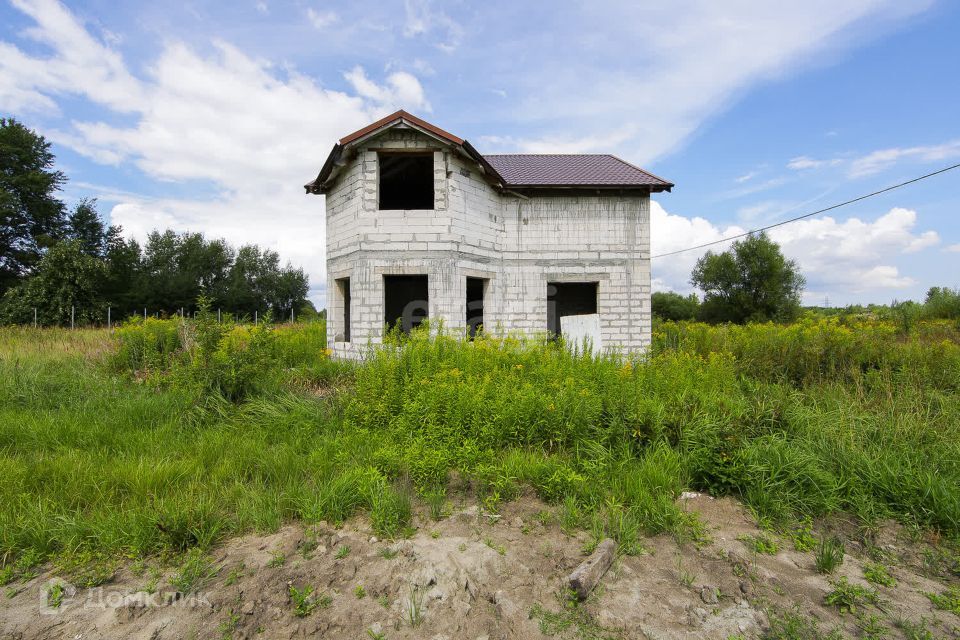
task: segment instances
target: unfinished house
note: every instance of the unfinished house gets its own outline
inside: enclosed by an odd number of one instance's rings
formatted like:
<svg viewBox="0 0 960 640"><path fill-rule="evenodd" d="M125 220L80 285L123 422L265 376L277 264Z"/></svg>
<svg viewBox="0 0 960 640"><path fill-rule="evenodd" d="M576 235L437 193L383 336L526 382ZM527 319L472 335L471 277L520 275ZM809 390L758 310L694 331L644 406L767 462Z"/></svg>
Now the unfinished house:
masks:
<svg viewBox="0 0 960 640"><path fill-rule="evenodd" d="M672 184L611 155L508 154L483 156L468 142L402 110L338 140L314 181L306 185L307 193L326 195L327 307L328 344L336 354L355 358L369 345L380 343L387 329L399 324L400 330L409 331L427 319L470 336L482 325L486 331L563 334L574 342L588 336L595 350L638 351L649 346L651 327L650 286L650 193L671 190Z"/></svg>

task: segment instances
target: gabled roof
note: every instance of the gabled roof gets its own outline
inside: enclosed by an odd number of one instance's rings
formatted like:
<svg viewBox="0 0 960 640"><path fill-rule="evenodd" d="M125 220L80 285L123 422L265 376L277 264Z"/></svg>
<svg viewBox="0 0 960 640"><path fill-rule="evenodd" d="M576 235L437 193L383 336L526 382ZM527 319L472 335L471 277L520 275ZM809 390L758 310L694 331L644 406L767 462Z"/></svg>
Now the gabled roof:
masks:
<svg viewBox="0 0 960 640"><path fill-rule="evenodd" d="M436 126L402 110L398 110L394 113L383 118L338 140L340 145L346 145L379 130L391 127L404 121L426 130L454 144L461 145L464 140L445 131Z"/></svg>
<svg viewBox="0 0 960 640"><path fill-rule="evenodd" d="M412 127L454 146L478 164L487 178L499 189L594 188L641 189L653 192L669 191L673 184L610 154L505 154L481 155L469 142L407 112L400 110L341 138L331 151L316 179L305 185L307 193L324 193L329 188L346 149L391 127L400 126Z"/></svg>
<svg viewBox="0 0 960 640"><path fill-rule="evenodd" d="M621 159L609 154L489 154L484 156L509 186L516 188L525 187L633 187L642 186L657 190L669 190L673 184Z"/></svg>

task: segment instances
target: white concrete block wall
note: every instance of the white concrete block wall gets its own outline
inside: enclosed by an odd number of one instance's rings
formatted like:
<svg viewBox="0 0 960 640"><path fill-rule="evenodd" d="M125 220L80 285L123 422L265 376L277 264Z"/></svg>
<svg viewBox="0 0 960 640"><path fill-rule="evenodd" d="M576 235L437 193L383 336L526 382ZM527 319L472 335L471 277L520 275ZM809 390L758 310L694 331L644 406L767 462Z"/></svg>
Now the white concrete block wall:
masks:
<svg viewBox="0 0 960 640"><path fill-rule="evenodd" d="M384 319L384 274L427 274L429 281L429 315L432 320L442 319L449 329L465 329L466 277L488 278L484 309L486 328L533 333L547 331L547 281L598 281L598 309L604 346L625 352L646 349L650 341L650 241L649 196L632 192L583 195L535 195L526 199L499 193L489 185L478 166L438 140L412 130L393 130L366 142L347 162L327 196L328 341L338 354L355 356L365 345L381 342ZM434 210L378 211L377 206L377 151L404 149L434 152ZM342 334L343 301L335 280L342 277L351 278L351 344L336 342Z"/></svg>

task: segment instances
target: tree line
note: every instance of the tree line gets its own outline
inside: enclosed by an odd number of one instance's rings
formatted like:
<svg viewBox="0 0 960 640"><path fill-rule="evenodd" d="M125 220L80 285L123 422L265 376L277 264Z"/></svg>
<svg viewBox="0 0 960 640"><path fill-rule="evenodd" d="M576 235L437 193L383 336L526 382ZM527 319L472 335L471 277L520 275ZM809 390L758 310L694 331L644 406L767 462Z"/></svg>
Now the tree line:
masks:
<svg viewBox="0 0 960 640"><path fill-rule="evenodd" d="M730 250L719 253L708 251L696 264L691 275L691 284L703 292L702 300L694 293L685 296L675 292L657 292L652 295L652 314L662 320L698 320L712 323L789 322L797 319L802 311L801 298L805 281L796 262L785 258L778 245L763 232L734 242ZM848 306L842 309L814 308L821 316L836 313L894 315L918 319L960 319L960 290L943 287L930 287L923 303L894 301L891 305Z"/></svg>
<svg viewBox="0 0 960 640"><path fill-rule="evenodd" d="M282 264L276 252L249 244L236 249L221 239L206 239L202 234L153 231L142 244L123 236L121 227L103 225L95 199L82 199L71 210L57 196L68 178L55 167L55 158L45 138L11 118L0 118L0 323L32 323L35 311L41 324L68 324L73 313L77 323L104 323L109 306L116 318L148 309L150 314L171 315L195 310L199 296L207 297L213 307L251 316L271 312L277 316L315 312L307 298L308 278L302 269Z"/></svg>

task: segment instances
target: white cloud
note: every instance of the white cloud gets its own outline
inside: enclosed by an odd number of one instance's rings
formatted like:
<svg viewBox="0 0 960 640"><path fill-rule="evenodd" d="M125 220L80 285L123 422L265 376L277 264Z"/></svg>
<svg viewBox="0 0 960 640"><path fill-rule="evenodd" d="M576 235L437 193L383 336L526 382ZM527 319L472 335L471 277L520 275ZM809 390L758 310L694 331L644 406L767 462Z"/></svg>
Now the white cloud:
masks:
<svg viewBox="0 0 960 640"><path fill-rule="evenodd" d="M439 49L450 54L458 48L462 40L464 33L463 27L442 10L437 8L431 0L405 0L404 4L405 12L405 20L403 30L404 35L409 38L420 37L432 37L433 44Z"/></svg>
<svg viewBox="0 0 960 640"><path fill-rule="evenodd" d="M358 95L382 105L399 105L412 109L430 112L431 107L425 96L422 86L417 78L408 72L400 71L392 73L387 77L385 85L379 85L368 78L362 67L356 66L350 71L344 74L345 79L349 82Z"/></svg>
<svg viewBox="0 0 960 640"><path fill-rule="evenodd" d="M306 12L307 17L311 24L316 28L322 30L337 22L339 18L336 12L332 11L318 11L312 8L308 8Z"/></svg>
<svg viewBox="0 0 960 640"><path fill-rule="evenodd" d="M103 164L122 165L130 162L154 179L214 185L218 193L210 199L150 198L123 193L104 193L116 203L111 212L112 222L123 225L128 234L141 238L155 228L198 231L236 243L254 243L280 251L281 257L307 269L315 294L324 284L324 214L322 198L305 195L302 185L315 176L333 140L399 107L425 109L429 107L418 79L409 73L395 72L378 85L359 66L350 73L354 94L327 89L293 69L278 69L225 42L215 42L212 53L203 56L185 44L169 41L141 79L130 74L120 54L93 38L76 17L61 5L44 0L33 3L17 0L17 6L38 22L27 34L50 49L47 55L27 55L12 45L4 44L0 64L0 107L53 109L60 94L82 95L114 112L133 114L123 125L99 121L72 121L67 128L49 130L49 137Z"/></svg>
<svg viewBox="0 0 960 640"><path fill-rule="evenodd" d="M953 244L946 247L945 249L946 251L951 252L960 253L960 243L956 243L958 244Z"/></svg>
<svg viewBox="0 0 960 640"><path fill-rule="evenodd" d="M821 160L814 159L803 155L790 160L787 165L787 168L798 171L810 169L817 169L830 166L835 166L843 161L839 159Z"/></svg>
<svg viewBox="0 0 960 640"><path fill-rule="evenodd" d="M896 265L897 257L931 247L940 242L938 234L932 231L916 233L917 211L897 207L871 222L854 217L841 222L828 216L803 220L770 231L771 238L782 245L785 254L798 260L812 289L854 293L891 288L902 288L914 284L914 279L900 274Z"/></svg>
<svg viewBox="0 0 960 640"><path fill-rule="evenodd" d="M769 200L746 206L740 207L737 211L737 216L740 221L747 222L754 222L758 220L764 221L768 220L773 216L780 215L787 208L782 202L774 200Z"/></svg>
<svg viewBox="0 0 960 640"><path fill-rule="evenodd" d="M737 176L734 180L736 183L741 184L751 180L757 176L759 172L751 171L738 177Z"/></svg>
<svg viewBox="0 0 960 640"><path fill-rule="evenodd" d="M848 156L829 159L814 159L803 155L788 161L787 168L798 171L839 166L844 165L849 178L859 178L877 174L903 160L912 160L929 163L960 157L960 140L953 140L942 144L921 146L888 148L874 151L860 156Z"/></svg>
<svg viewBox="0 0 960 640"><path fill-rule="evenodd" d="M482 136L478 139L485 147L509 149L513 152L532 153L579 153L607 151L618 146L629 140L636 133L636 128L631 125L620 129L610 130L600 135L589 135L581 137L573 138L559 136L536 139L527 139L508 136Z"/></svg>
<svg viewBox="0 0 960 640"><path fill-rule="evenodd" d="M884 31L884 27L929 7L932 0L853 0L845 2L814 0L803 3L691 0L662 3L639 3L627 0L605 4L601 10L589 2L563 11L563 20L545 20L542 30L526 33L521 41L484 44L502 59L493 71L503 77L518 77L522 91L510 87L511 94L525 97L519 108L511 104L511 117L520 118L543 131L530 133L530 145L546 150L576 148L576 142L607 138L611 129L636 128L617 150L640 165L677 147L708 118L725 109L740 92L757 83L827 59L843 47L849 47ZM557 135L559 131L579 131L573 136Z"/></svg>
<svg viewBox="0 0 960 640"><path fill-rule="evenodd" d="M0 108L12 111L53 111L57 109L54 98L61 94L80 94L94 102L116 111L130 112L144 106L144 96L136 79L128 72L120 55L90 34L76 18L62 5L54 0L13 0L14 6L35 20L36 26L24 31L27 38L53 49L53 54L46 58L29 56L8 43L0 43Z"/></svg>
<svg viewBox="0 0 960 640"><path fill-rule="evenodd" d="M782 186L791 179L782 175L762 181L743 182L741 186L722 192L716 196L720 199L736 199L755 194Z"/></svg>
<svg viewBox="0 0 960 640"><path fill-rule="evenodd" d="M866 292L905 288L915 284L914 278L901 274L896 263L899 257L937 245L940 241L938 234L932 231L916 232L917 212L903 208L894 208L872 221L865 221L855 217L842 221L828 216L804 220L773 229L769 233L772 239L780 244L786 257L796 259L808 281L808 289L841 298ZM688 218L668 213L657 202L651 202L652 256L737 235L745 230L735 226L722 229L702 218ZM655 260L653 264L654 285L657 290L669 289L685 292L690 290L689 277L696 260L708 250L702 249ZM716 252L727 250L731 243L722 243L709 248Z"/></svg>
<svg viewBox="0 0 960 640"><path fill-rule="evenodd" d="M262 1L255 2L255 9L260 13L265 15L269 14L269 7L266 2Z"/></svg>
<svg viewBox="0 0 960 640"><path fill-rule="evenodd" d="M651 200L651 255L655 256L718 240L742 233L747 230L737 226L730 226L721 229L703 217L688 218L683 216L669 213L656 201ZM673 290L686 292L691 289L689 282L690 274L697 260L706 250L698 250L681 253L653 261L653 290Z"/></svg>
<svg viewBox="0 0 960 640"><path fill-rule="evenodd" d="M875 151L862 157L854 159L850 164L849 173L850 177L861 177L876 174L903 159L914 159L923 162L933 162L960 157L960 140L954 140L943 144L900 148L892 148Z"/></svg>

